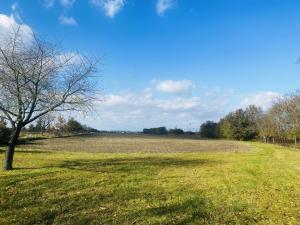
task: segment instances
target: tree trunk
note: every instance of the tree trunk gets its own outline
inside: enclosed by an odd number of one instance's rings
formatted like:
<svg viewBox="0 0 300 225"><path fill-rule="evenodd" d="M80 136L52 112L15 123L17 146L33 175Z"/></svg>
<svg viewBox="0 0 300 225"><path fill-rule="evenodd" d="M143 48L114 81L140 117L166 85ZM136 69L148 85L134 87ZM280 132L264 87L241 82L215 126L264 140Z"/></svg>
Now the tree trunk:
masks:
<svg viewBox="0 0 300 225"><path fill-rule="evenodd" d="M263 139L264 143L267 143L267 139L266 136L263 136Z"/></svg>
<svg viewBox="0 0 300 225"><path fill-rule="evenodd" d="M275 138L273 136L272 139L273 144L275 144Z"/></svg>
<svg viewBox="0 0 300 225"><path fill-rule="evenodd" d="M296 147L297 145L297 137L295 135L294 139L294 143Z"/></svg>
<svg viewBox="0 0 300 225"><path fill-rule="evenodd" d="M13 132L10 140L8 146L5 156L4 164L3 169L6 170L11 170L13 169L12 164L13 164L13 160L15 148L16 145L22 128L22 126L18 125L16 129Z"/></svg>

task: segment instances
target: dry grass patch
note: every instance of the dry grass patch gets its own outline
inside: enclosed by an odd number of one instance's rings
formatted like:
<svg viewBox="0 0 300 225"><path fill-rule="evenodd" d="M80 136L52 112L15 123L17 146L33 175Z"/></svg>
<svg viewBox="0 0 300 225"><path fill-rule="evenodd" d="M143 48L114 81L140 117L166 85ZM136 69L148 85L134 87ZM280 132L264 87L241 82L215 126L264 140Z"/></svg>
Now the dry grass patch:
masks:
<svg viewBox="0 0 300 225"><path fill-rule="evenodd" d="M25 145L21 145L20 148L25 150L28 149L40 149L49 150L68 151L91 152L114 153L132 153L136 152L151 153L165 153L188 152L232 152L246 151L251 148L249 144L243 142L239 142L222 140L205 140L182 138L176 138L161 136L131 135L95 135L93 136L79 136L64 138L55 138L36 140L30 142Z"/></svg>

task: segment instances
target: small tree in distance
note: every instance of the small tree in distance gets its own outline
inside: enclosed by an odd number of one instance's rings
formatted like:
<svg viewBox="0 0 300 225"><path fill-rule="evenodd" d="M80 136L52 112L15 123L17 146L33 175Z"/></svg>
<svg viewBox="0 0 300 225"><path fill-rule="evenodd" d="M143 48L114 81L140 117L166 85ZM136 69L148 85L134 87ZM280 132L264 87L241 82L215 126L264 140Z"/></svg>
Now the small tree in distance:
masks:
<svg viewBox="0 0 300 225"><path fill-rule="evenodd" d="M77 121L73 118L70 118L66 124L65 123L65 128L68 133L79 133L84 131L84 129L82 125Z"/></svg>
<svg viewBox="0 0 300 225"><path fill-rule="evenodd" d="M217 138L218 136L218 124L212 121L207 121L201 125L200 128L200 136L203 138Z"/></svg>
<svg viewBox="0 0 300 225"><path fill-rule="evenodd" d="M183 135L184 133L184 131L183 130L178 128L173 128L175 129L171 129L169 130L169 134L174 135Z"/></svg>
<svg viewBox="0 0 300 225"><path fill-rule="evenodd" d="M92 104L93 96L95 96L95 84L92 76L96 71L98 60L94 60L82 55L77 54L63 53L57 46L45 42L33 35L30 41L24 41L21 30L17 29L12 31L5 41L1 43L0 50L0 116L10 123L12 130L4 162L4 170L9 170L13 169L13 160L15 148L17 142L22 128L53 111L84 110L88 109Z"/></svg>
<svg viewBox="0 0 300 225"><path fill-rule="evenodd" d="M55 128L59 133L60 135L64 132L66 121L62 115L59 115L57 118L57 120L54 126L55 126Z"/></svg>

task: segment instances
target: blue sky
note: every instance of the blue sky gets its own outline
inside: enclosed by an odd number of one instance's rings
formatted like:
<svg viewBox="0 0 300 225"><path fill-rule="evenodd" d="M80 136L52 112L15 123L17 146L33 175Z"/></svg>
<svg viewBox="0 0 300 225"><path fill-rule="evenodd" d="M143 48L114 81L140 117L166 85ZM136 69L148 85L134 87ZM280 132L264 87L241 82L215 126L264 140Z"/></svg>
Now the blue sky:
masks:
<svg viewBox="0 0 300 225"><path fill-rule="evenodd" d="M295 0L145 0L92 0L88 1L72 0L22 0L16 1L2 0L0 4L0 15L12 18L16 23L28 25L34 32L50 41L60 41L68 52L77 51L92 55L103 56L103 61L100 67L102 77L100 83L103 90L102 99L96 104L95 113L90 113L83 121L100 129L121 129L138 130L146 126L165 125L169 127L197 128L200 123L208 119L217 120L228 111L254 103L267 108L274 97L299 88L300 64L296 63L300 53L300 2Z"/></svg>

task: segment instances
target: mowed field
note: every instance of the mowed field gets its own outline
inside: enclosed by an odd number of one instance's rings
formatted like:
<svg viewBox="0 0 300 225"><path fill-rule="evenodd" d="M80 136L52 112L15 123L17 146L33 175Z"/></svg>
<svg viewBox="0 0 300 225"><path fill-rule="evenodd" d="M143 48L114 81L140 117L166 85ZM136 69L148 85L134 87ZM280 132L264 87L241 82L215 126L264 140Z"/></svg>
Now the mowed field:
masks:
<svg viewBox="0 0 300 225"><path fill-rule="evenodd" d="M66 151L86 152L109 153L167 153L190 152L224 152L243 151L250 150L251 145L242 142L228 141L201 140L191 137L185 137L179 138L175 136L153 136L143 135L125 134L121 135L115 134L103 134L99 135L73 136L68 137L47 139L47 138L38 140L28 141L25 144L21 145L19 149L23 150L30 149L36 149Z"/></svg>
<svg viewBox="0 0 300 225"><path fill-rule="evenodd" d="M139 136L100 135L96 136L57 138L32 141L18 147L15 157L15 170L7 172L0 171L0 224L150 224L299 224L300 218L300 152L295 150L272 145L253 143L183 139ZM0 156L4 157L3 149Z"/></svg>

